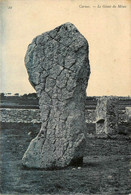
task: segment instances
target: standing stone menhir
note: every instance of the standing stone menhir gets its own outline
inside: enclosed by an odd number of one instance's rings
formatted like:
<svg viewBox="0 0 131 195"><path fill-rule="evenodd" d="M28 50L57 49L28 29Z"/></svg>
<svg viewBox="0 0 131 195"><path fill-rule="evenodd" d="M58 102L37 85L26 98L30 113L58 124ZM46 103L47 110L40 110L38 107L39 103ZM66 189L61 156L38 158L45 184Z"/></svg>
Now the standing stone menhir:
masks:
<svg viewBox="0 0 131 195"><path fill-rule="evenodd" d="M108 96L103 96L98 99L96 109L96 134L106 135L110 135L117 134L118 132L118 116L117 105L118 99L115 97L111 96L107 97Z"/></svg>
<svg viewBox="0 0 131 195"><path fill-rule="evenodd" d="M25 63L29 76L29 80L35 89L39 98L39 103L42 123L40 132L31 142L22 159L24 165L28 167L41 168L49 168L64 167L70 164L82 162L85 145L85 139L84 132L86 128L85 117L85 111L86 89L90 73L90 69L88 57L88 42L80 33L72 23L66 23L50 31L44 33L41 35L36 37L29 46L25 58Z"/></svg>

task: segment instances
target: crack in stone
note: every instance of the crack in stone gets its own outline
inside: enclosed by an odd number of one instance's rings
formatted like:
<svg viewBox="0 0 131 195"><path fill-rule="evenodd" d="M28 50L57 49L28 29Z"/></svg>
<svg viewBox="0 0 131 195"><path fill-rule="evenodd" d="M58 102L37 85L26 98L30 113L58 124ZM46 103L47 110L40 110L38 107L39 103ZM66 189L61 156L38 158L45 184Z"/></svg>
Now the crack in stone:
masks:
<svg viewBox="0 0 131 195"><path fill-rule="evenodd" d="M43 168L60 167L67 166L75 157L75 159L83 157L83 151L85 140L83 132L85 127L84 118L85 92L89 76L88 43L84 37L80 34L73 24L67 23L50 32L53 36L48 32L37 37L28 48L25 62L29 76L29 78L36 90L39 97L39 101L41 112L42 125L41 130L37 137L35 138L35 142L32 140L31 144L23 158L23 163L31 167ZM67 40L68 46L64 44L64 40ZM65 28L67 28L66 34L65 32ZM33 58L33 64L31 63ZM60 35L60 40L58 39Z"/></svg>

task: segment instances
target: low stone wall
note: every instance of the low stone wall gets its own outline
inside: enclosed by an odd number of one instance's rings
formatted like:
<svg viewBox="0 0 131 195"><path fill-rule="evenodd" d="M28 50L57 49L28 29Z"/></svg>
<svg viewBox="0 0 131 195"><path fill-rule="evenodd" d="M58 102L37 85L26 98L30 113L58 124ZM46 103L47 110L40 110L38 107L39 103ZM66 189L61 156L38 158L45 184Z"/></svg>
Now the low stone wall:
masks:
<svg viewBox="0 0 131 195"><path fill-rule="evenodd" d="M7 122L11 123L9 122L16 123L41 123L40 116L40 110L38 109L17 109L5 108L1 108L0 111L0 122Z"/></svg>
<svg viewBox="0 0 131 195"><path fill-rule="evenodd" d="M0 108L0 122L6 122L27 123L41 123L40 114L40 110L38 109L20 109L4 108ZM87 124L88 123L95 123L96 121L96 114L95 110L91 110L87 109L85 115ZM126 123L127 121L126 110L120 110L118 116L118 123Z"/></svg>

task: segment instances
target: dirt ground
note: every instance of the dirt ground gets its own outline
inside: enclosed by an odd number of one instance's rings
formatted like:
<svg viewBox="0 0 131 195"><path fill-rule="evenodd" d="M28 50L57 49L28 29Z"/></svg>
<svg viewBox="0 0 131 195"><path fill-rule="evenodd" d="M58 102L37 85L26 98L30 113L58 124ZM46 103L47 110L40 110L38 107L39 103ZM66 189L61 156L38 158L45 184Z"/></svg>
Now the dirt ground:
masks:
<svg viewBox="0 0 131 195"><path fill-rule="evenodd" d="M3 124L0 133L0 190L0 194L68 194L66 195L79 193L82 194L87 194L118 195L120 194L125 195L131 193L131 140L126 136L121 135L117 138L96 138L92 136L88 137L87 135L87 144L85 152L84 162L82 167L68 167L64 169L48 171L44 170L28 169L23 168L21 162L22 157L28 146L31 139L35 137L40 128L39 125L28 124L28 125L15 123L17 124L10 125L12 124ZM88 126L88 128L92 128L92 126Z"/></svg>

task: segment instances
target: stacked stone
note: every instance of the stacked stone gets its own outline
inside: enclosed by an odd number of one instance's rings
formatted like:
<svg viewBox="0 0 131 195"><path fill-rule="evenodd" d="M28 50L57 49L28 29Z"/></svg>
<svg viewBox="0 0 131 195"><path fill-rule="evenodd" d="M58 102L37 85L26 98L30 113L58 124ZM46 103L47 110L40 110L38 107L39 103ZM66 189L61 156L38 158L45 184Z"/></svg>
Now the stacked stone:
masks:
<svg viewBox="0 0 131 195"><path fill-rule="evenodd" d="M53 30L36 37L29 46L25 58L25 64L29 75L29 79L36 91L39 98L39 102L41 113L41 118L42 124L41 129L37 137L33 139L23 157L23 165L28 167L43 168L49 168L64 167L70 164L81 163L83 158L85 145L85 129L86 131L85 113L86 89L90 73L90 69L88 57L88 42L80 33L73 24L67 23L58 27Z"/></svg>

